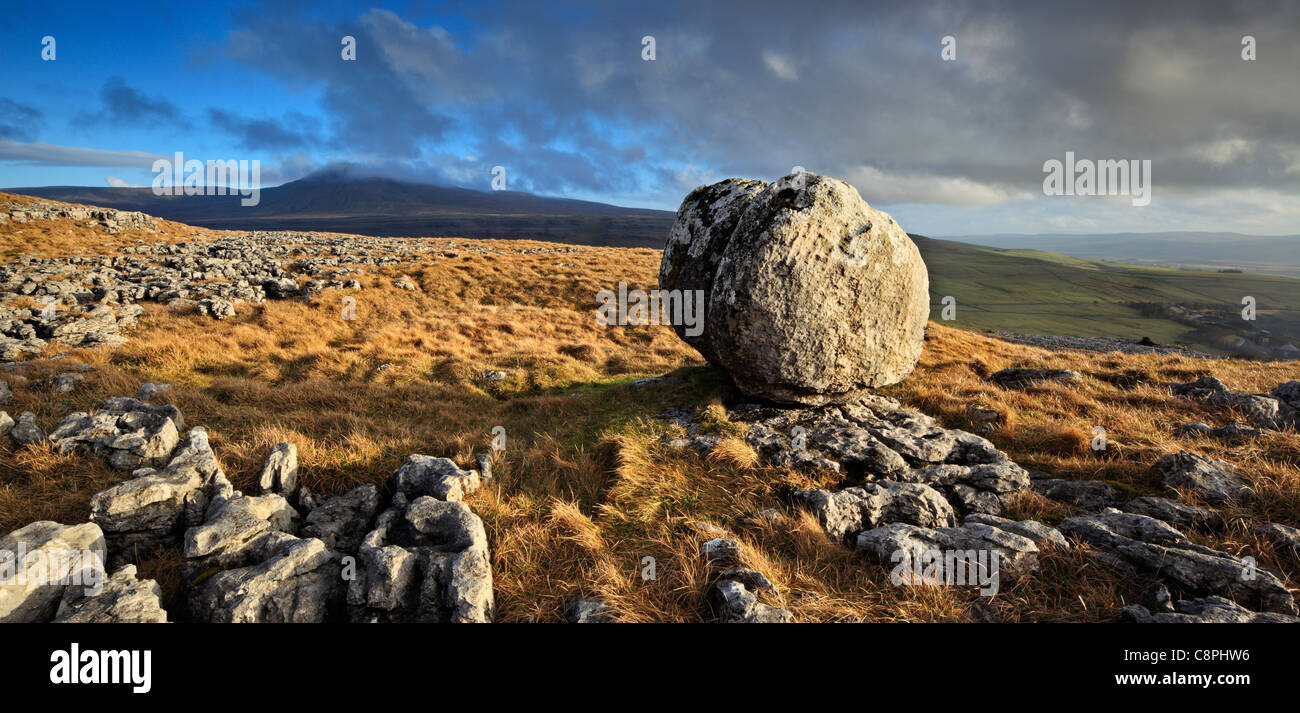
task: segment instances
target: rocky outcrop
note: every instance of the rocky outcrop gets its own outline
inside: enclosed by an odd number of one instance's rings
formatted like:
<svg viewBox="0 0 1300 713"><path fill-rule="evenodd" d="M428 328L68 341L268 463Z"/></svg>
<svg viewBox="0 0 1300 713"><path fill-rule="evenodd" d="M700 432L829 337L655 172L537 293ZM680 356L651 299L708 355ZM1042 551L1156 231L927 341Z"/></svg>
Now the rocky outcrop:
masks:
<svg viewBox="0 0 1300 713"><path fill-rule="evenodd" d="M667 242L660 268L660 289L703 293L705 308L703 332L689 335L684 319L675 320L678 333L711 361L727 370L741 391L750 396L785 403L816 405L844 401L866 388L896 383L913 370L921 352L928 311L928 274L915 245L891 217L868 206L847 182L812 174L795 174L772 184L735 179L697 189L685 198Z"/></svg>
<svg viewBox="0 0 1300 713"><path fill-rule="evenodd" d="M1176 395L1205 402L1244 416L1251 425L1262 429L1279 430L1300 425L1300 419L1294 397L1296 388L1288 385L1295 382L1280 385L1273 394L1254 394L1232 391L1216 377L1208 376L1191 382L1175 382L1167 385L1171 392Z"/></svg>
<svg viewBox="0 0 1300 713"><path fill-rule="evenodd" d="M1108 509L1099 514L1067 518L1058 526L1061 532L1116 558L1118 562L1133 572L1155 576L1186 594L1196 596L1214 595L1224 597L1256 611L1274 612L1293 616L1298 612L1292 596L1278 576L1238 557L1192 543L1178 530L1166 523L1147 516Z"/></svg>
<svg viewBox="0 0 1300 713"><path fill-rule="evenodd" d="M1163 521L1177 528L1198 528L1207 527L1215 519L1215 513L1209 509L1190 505L1166 498L1145 496L1136 498L1123 505L1122 511L1143 515Z"/></svg>
<svg viewBox="0 0 1300 713"><path fill-rule="evenodd" d="M1047 498L1061 502L1082 510L1095 512L1118 503L1119 496L1114 487L1104 481L1090 480L1069 480L1050 478L1033 478L1032 488Z"/></svg>
<svg viewBox="0 0 1300 713"><path fill-rule="evenodd" d="M475 470L462 470L452 461L446 458L438 458L417 454L409 455L406 461L390 478L390 485L393 491L411 498L427 495L440 500L458 501L477 491L481 483L479 472Z"/></svg>
<svg viewBox="0 0 1300 713"><path fill-rule="evenodd" d="M49 436L60 453L85 452L105 459L114 468L120 470L132 470L143 467L158 467L168 462L173 451L180 441L180 433L184 426L184 420L176 406L152 406L133 398L109 398L102 409L93 413L77 412L68 415Z"/></svg>
<svg viewBox="0 0 1300 713"><path fill-rule="evenodd" d="M726 623L788 623L794 621L794 616L789 610L760 602L760 594L776 595L777 588L767 577L757 571L746 569L727 569L720 573L710 592L710 602L717 612L718 619Z"/></svg>
<svg viewBox="0 0 1300 713"><path fill-rule="evenodd" d="M1256 528L1253 533L1269 541L1282 552L1300 556L1300 529L1278 523L1267 523Z"/></svg>
<svg viewBox="0 0 1300 713"><path fill-rule="evenodd" d="M350 618L355 622L441 622L464 623L491 622L494 616L494 600L486 534L480 519L463 503L420 496L409 502L400 492L390 508L380 515L373 530L364 538L358 554L357 576L348 582L347 601Z"/></svg>
<svg viewBox="0 0 1300 713"><path fill-rule="evenodd" d="M288 442L283 442L274 446L265 463L259 479L259 486L262 493L274 493L282 495L288 498L292 498L297 494L298 486L298 474L299 470L296 445Z"/></svg>
<svg viewBox="0 0 1300 713"><path fill-rule="evenodd" d="M1249 610L1226 598L1215 596L1189 600L1181 600L1171 605L1168 611L1152 611L1142 605L1130 605L1120 610L1120 620L1132 623L1300 623L1300 618L1278 613L1261 613Z"/></svg>
<svg viewBox="0 0 1300 713"><path fill-rule="evenodd" d="M66 590L53 621L57 623L167 623L169 618L161 603L161 589L155 580L138 580L135 565L126 565L109 577L101 592L93 596L88 596L82 591Z"/></svg>
<svg viewBox="0 0 1300 713"><path fill-rule="evenodd" d="M1189 490L1209 503L1221 503L1226 501L1247 499L1254 495L1248 482L1236 468L1227 462L1184 451L1179 453L1163 456L1152 468L1153 475L1160 479L1165 487L1174 490Z"/></svg>
<svg viewBox="0 0 1300 713"><path fill-rule="evenodd" d="M365 535L369 532L380 507L379 493L377 487L368 484L357 488L344 495L325 500L311 509L305 518L301 535L321 539L331 550L354 553L358 550Z"/></svg>
<svg viewBox="0 0 1300 713"><path fill-rule="evenodd" d="M207 578L192 582L191 609L196 620L217 623L318 623L338 618L343 588L338 554L330 551L319 539L301 539L284 532L272 532L257 540L245 554L254 564L215 572Z"/></svg>
<svg viewBox="0 0 1300 713"><path fill-rule="evenodd" d="M948 552L974 552L978 556L983 553L985 561L972 563L977 569L964 573L974 578L966 580L966 584L978 584L980 576L1003 576L1017 578L1038 568L1039 547L1033 539L995 526L978 522L967 522L960 527L942 528L927 528L901 523L893 523L859 533L856 539L856 549L885 564L897 564L904 555L911 556L915 553L939 553L939 560ZM958 572L944 572L955 576Z"/></svg>
<svg viewBox="0 0 1300 713"><path fill-rule="evenodd" d="M884 523L902 522L923 527L950 527L956 525L956 516L950 504L939 492L924 484L880 481L833 492L825 490L799 490L794 493L795 500L814 514L823 528L835 540L848 543L857 533Z"/></svg>
<svg viewBox="0 0 1300 713"><path fill-rule="evenodd" d="M88 590L95 593L105 580L104 562L105 540L100 528L93 524L69 526L49 521L37 521L0 538L0 570L5 572L4 583L0 585L0 623L30 623L51 621L65 596L78 596Z"/></svg>
<svg viewBox="0 0 1300 713"><path fill-rule="evenodd" d="M92 521L103 529L113 561L134 561L137 556L162 545L177 541L186 528L202 524L208 507L215 500L230 498L232 490L209 445L205 428L197 427L190 430L185 440L178 447L165 467L157 470L147 468L136 471L131 478L93 496L90 503Z"/></svg>
<svg viewBox="0 0 1300 713"><path fill-rule="evenodd" d="M939 428L932 418L903 408L892 399L872 394L849 404L813 409L776 409L753 406L738 406L730 412L731 420L748 425L747 442L772 465L821 467L842 472L851 480L873 480L924 485L940 493L956 511L998 514L1013 495L1029 486L1029 474L986 439L964 431Z"/></svg>
<svg viewBox="0 0 1300 713"><path fill-rule="evenodd" d="M1230 443L1238 443L1262 437L1266 435L1268 431L1239 424L1232 424L1217 428L1201 422L1189 422L1176 429L1174 435L1184 437L1204 436Z"/></svg>

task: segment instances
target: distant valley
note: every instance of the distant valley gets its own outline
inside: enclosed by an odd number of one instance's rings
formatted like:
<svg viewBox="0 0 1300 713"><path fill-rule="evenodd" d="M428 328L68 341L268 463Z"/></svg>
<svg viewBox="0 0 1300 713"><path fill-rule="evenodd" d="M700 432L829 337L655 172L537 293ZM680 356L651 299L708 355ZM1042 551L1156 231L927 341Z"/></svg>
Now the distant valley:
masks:
<svg viewBox="0 0 1300 713"><path fill-rule="evenodd" d="M949 240L1001 248L1048 251L1086 259L1183 269L1230 270L1300 277L1300 235L1258 236L1235 233L1209 232L1164 232L1157 233L1069 234L1007 234L944 236Z"/></svg>

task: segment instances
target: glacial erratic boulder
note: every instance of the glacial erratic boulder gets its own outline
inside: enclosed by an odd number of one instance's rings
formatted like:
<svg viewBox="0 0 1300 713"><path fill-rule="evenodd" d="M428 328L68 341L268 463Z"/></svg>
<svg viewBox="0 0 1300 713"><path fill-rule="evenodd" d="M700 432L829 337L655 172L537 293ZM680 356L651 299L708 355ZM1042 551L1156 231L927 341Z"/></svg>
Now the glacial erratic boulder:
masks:
<svg viewBox="0 0 1300 713"><path fill-rule="evenodd" d="M660 289L704 292L704 332L692 337L680 320L674 328L711 362L728 370L739 389L749 396L784 403L815 405L844 401L868 388L896 383L913 371L922 350L925 326L929 313L928 272L914 243L892 217L870 207L848 183L827 177L800 172L771 183L733 179L694 190L683 202L667 243L660 268Z"/></svg>

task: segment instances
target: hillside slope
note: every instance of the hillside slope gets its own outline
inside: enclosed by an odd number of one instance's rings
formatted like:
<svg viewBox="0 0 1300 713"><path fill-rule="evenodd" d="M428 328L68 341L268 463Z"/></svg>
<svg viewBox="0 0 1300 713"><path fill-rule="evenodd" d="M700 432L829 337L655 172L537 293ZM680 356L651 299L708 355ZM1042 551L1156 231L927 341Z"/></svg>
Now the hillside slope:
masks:
<svg viewBox="0 0 1300 713"><path fill-rule="evenodd" d="M1300 277L1300 235L1257 236L1233 233L1186 232L1147 233L1075 234L1051 234L1029 235L1001 234L962 236L948 236L948 240L1000 248L1042 250L1093 260L1176 268L1216 270L1225 269Z"/></svg>
<svg viewBox="0 0 1300 713"><path fill-rule="evenodd" d="M576 244L645 247L660 247L674 218L670 212L621 207L587 201L549 198L513 191L480 191L413 183L380 178L350 178L323 174L262 190L258 206L241 206L239 196L156 196L150 188L107 188L64 186L7 189L14 193L65 202L90 204L140 212L207 228L247 230L306 230L345 232L378 236L414 237L431 235L554 240Z"/></svg>
<svg viewBox="0 0 1300 713"><path fill-rule="evenodd" d="M956 327L1039 334L1116 337L1137 340L1146 337L1159 343L1183 345L1211 353L1269 357L1270 351L1259 346L1259 330L1271 331L1270 346L1294 342L1300 347L1300 279L1268 275L1176 270L1105 263L1038 251L991 248L912 235L930 271L932 319L941 320L944 296L956 299ZM1247 296L1255 297L1258 318L1252 322L1241 319L1242 299Z"/></svg>

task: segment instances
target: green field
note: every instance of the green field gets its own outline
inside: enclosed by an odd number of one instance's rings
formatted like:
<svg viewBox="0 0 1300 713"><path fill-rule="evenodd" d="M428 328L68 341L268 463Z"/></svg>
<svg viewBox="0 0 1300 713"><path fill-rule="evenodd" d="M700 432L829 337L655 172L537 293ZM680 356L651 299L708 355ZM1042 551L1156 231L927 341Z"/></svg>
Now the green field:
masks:
<svg viewBox="0 0 1300 713"><path fill-rule="evenodd" d="M1232 347L1238 336L1254 344L1254 329L1267 329L1273 333L1272 344L1300 343L1300 279L1265 275L1208 272L1122 265L1031 250L1009 250L913 236L928 267L930 276L932 319L940 321L945 295L956 299L956 319L948 323L958 327L1050 335L1100 336L1137 339L1147 337L1161 344L1178 344L1219 354L1244 354L1254 347ZM1214 317L1202 324L1162 315L1161 311L1173 305ZM1244 296L1255 297L1258 318L1253 324L1240 318Z"/></svg>

